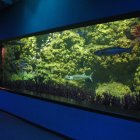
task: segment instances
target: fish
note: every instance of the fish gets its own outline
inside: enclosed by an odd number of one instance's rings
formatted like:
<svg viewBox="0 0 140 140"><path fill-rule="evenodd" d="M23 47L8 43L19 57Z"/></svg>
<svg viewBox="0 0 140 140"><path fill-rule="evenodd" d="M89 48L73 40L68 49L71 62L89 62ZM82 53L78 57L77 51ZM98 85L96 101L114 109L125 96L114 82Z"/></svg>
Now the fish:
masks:
<svg viewBox="0 0 140 140"><path fill-rule="evenodd" d="M107 48L100 50L95 51L94 54L99 56L108 55L113 55L125 53L131 53L131 52L133 48L133 46L132 46L128 48L115 47Z"/></svg>
<svg viewBox="0 0 140 140"><path fill-rule="evenodd" d="M23 61L19 63L18 66L20 69L23 69L27 67L29 65L25 62Z"/></svg>
<svg viewBox="0 0 140 140"><path fill-rule="evenodd" d="M78 74L80 75L67 75L66 74L65 79L70 80L77 80L75 81L81 80L90 79L91 81L92 82L93 82L92 75L94 73L89 74L91 75L80 74L82 75Z"/></svg>
<svg viewBox="0 0 140 140"><path fill-rule="evenodd" d="M10 41L4 44L11 45L25 45L25 42L19 41Z"/></svg>
<svg viewBox="0 0 140 140"><path fill-rule="evenodd" d="M27 63L22 62L18 65L21 67L23 67L27 66Z"/></svg>

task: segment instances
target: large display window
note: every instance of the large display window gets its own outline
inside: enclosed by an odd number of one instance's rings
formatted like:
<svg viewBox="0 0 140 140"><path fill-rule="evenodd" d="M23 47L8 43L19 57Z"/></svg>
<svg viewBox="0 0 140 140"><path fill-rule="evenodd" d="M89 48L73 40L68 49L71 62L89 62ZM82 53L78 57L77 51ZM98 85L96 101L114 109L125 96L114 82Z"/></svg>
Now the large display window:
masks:
<svg viewBox="0 0 140 140"><path fill-rule="evenodd" d="M110 107L117 107L125 110L138 111L140 110L140 18L131 18L106 23L93 25L56 32L23 38L17 40L13 40L1 43L0 58L1 56L0 67L1 71L0 76L1 86L10 89L26 91L31 95L43 98L47 98L51 96L51 99L58 97L65 99L72 104L76 102L84 104L85 108L89 104L93 106L98 104Z"/></svg>

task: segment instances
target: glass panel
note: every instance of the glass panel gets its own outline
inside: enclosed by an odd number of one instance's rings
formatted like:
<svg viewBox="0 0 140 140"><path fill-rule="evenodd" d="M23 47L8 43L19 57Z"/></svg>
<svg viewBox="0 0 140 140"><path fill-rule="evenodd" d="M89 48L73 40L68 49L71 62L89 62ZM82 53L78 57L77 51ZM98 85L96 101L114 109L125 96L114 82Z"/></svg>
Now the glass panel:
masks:
<svg viewBox="0 0 140 140"><path fill-rule="evenodd" d="M12 89L34 91L29 94L46 98L52 95L54 99L57 97L63 97L72 103L76 101L84 104L85 108L87 104L93 105L96 104L100 104L108 106L113 106L127 110L140 110L140 18L132 18L123 20L88 26L84 27L67 30L60 32L51 33L42 35L29 37L2 43L0 56L1 58L1 69L2 73L0 73L1 82L1 86Z"/></svg>

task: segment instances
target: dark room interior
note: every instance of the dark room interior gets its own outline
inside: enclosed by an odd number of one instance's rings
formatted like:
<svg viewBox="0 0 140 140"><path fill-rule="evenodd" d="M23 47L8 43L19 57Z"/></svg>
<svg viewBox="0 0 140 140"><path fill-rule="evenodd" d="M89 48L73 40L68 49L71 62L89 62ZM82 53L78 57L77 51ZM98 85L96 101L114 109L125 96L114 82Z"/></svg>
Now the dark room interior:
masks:
<svg viewBox="0 0 140 140"><path fill-rule="evenodd" d="M109 0L104 1L102 0L0 0L0 124L0 139L3 140L58 140L72 139L77 140L135 140L139 139L140 121L140 0L119 0L115 1Z"/></svg>

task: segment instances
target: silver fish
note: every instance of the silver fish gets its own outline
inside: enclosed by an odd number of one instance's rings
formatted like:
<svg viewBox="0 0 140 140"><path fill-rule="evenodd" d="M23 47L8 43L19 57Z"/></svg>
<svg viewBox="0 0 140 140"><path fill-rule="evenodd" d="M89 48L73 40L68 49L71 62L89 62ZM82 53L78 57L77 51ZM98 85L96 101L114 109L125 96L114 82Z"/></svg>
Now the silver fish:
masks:
<svg viewBox="0 0 140 140"><path fill-rule="evenodd" d="M92 72L90 75L84 75L86 74L78 75L67 75L66 74L65 79L70 80L81 80L90 79L92 83L93 81L92 76Z"/></svg>
<svg viewBox="0 0 140 140"><path fill-rule="evenodd" d="M27 43L20 41L19 41L13 40L15 41L11 41L7 42L7 45L25 45Z"/></svg>

